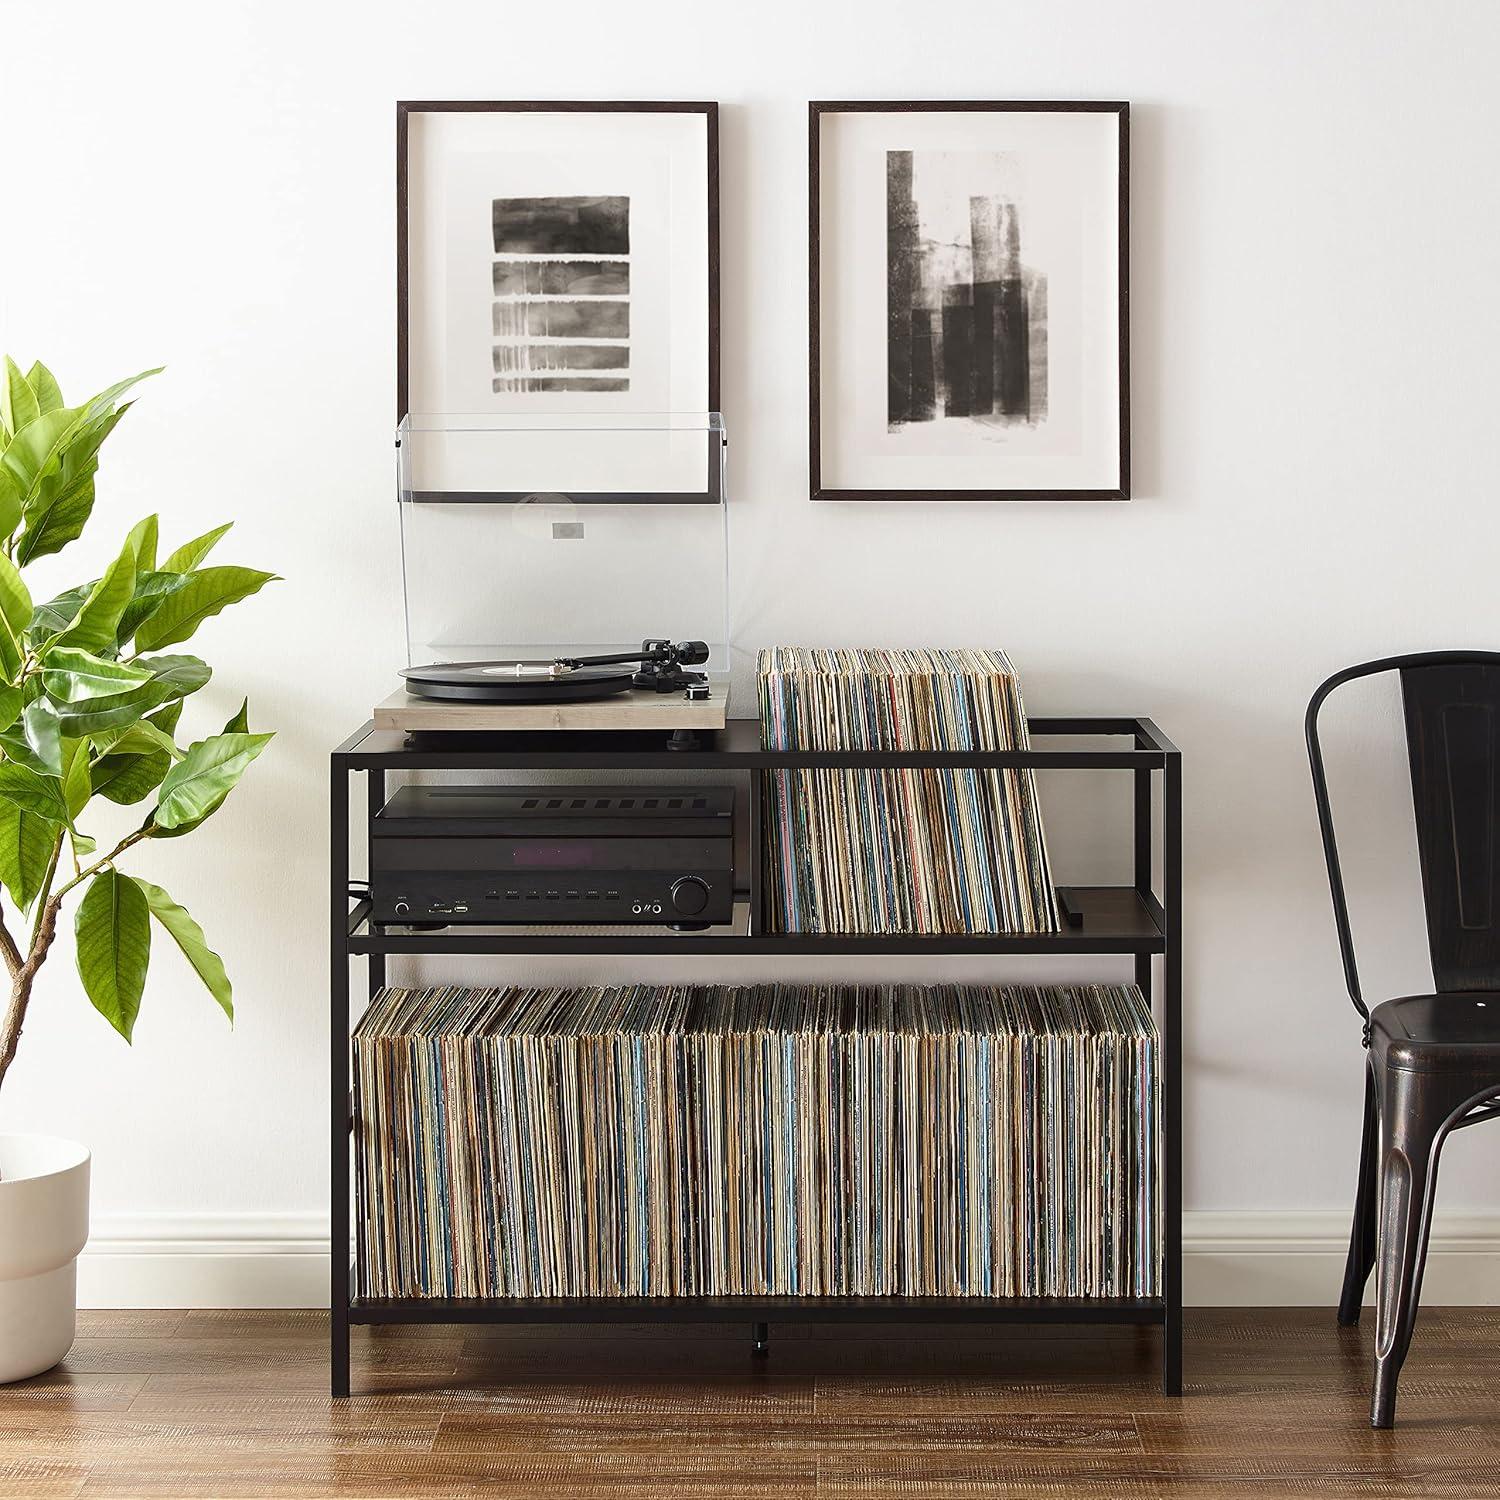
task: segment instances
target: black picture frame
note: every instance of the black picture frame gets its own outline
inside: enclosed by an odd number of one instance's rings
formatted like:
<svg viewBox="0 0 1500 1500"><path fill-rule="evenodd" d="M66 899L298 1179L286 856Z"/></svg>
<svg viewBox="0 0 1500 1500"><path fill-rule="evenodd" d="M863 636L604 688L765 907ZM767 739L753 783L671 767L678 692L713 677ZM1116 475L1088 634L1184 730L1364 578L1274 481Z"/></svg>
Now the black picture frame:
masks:
<svg viewBox="0 0 1500 1500"><path fill-rule="evenodd" d="M427 113L576 113L610 116L622 114L699 114L705 117L707 184L707 387L709 412L720 411L720 280L718 103L713 101L554 101L403 100L396 103L396 418L398 425L410 414L410 371L409 126L412 115ZM575 497L597 503L641 502L720 503L716 464L711 453L707 486L700 494L629 493ZM520 493L464 494L464 500L515 501L528 498ZM416 498L451 499L455 496L433 494Z"/></svg>
<svg viewBox="0 0 1500 1500"><path fill-rule="evenodd" d="M1129 269L1129 103L1122 101L1033 101L909 100L905 101L814 101L809 103L808 130L809 192L809 493L813 501L1123 501L1130 500ZM877 113L929 112L1108 113L1118 116L1118 217L1119 483L1116 487L1097 489L852 489L825 487L822 482L820 282L821 278L820 123L824 115L856 112Z"/></svg>

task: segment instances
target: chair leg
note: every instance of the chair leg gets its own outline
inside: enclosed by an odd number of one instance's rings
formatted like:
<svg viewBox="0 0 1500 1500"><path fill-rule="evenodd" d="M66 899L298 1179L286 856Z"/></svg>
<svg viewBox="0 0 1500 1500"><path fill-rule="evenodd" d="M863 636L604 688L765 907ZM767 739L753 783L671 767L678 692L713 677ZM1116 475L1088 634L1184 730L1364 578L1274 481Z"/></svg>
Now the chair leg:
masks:
<svg viewBox="0 0 1500 1500"><path fill-rule="evenodd" d="M1365 1087L1362 1135L1354 1213L1342 1292L1337 1317L1340 1326L1354 1326L1359 1322L1365 1289L1376 1257L1377 1233L1376 1213L1378 1198L1378 1111L1373 1068L1365 1068Z"/></svg>
<svg viewBox="0 0 1500 1500"><path fill-rule="evenodd" d="M1397 1068L1381 1067L1378 1081L1380 1158L1377 1337L1371 1423L1376 1429L1393 1427L1399 1373L1409 1347L1417 1315L1441 1142L1448 1120L1462 1100L1444 1079Z"/></svg>

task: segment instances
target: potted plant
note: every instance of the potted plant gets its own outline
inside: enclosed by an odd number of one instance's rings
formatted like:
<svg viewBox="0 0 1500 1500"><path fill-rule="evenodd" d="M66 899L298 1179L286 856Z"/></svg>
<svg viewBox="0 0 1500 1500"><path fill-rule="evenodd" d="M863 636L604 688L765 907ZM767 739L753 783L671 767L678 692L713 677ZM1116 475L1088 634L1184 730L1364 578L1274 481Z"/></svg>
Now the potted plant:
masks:
<svg viewBox="0 0 1500 1500"><path fill-rule="evenodd" d="M274 575L244 567L203 565L228 525L193 539L159 561L156 516L139 521L101 577L38 603L26 583L29 565L80 537L92 513L100 447L128 408L119 398L146 374L117 384L79 406L67 406L52 374L38 362L26 374L9 358L0 379L0 887L0 958L11 985L0 1026L0 1086L14 1060L38 973L53 948L61 916L71 907L78 973L90 1002L129 1042L148 975L153 920L172 939L232 1021L231 982L195 920L164 889L122 870L122 857L147 840L175 838L193 831L215 812L272 735L250 732L246 705L218 732L179 747L178 724L185 699L209 681L209 665L179 649L205 620L261 589ZM89 1152L77 1143L42 1136L0 1135L0 1382L49 1369L65 1355L73 1339L76 1258L87 1237ZM128 813L127 831L98 842L83 826L105 801L123 808L150 803L144 817Z"/></svg>

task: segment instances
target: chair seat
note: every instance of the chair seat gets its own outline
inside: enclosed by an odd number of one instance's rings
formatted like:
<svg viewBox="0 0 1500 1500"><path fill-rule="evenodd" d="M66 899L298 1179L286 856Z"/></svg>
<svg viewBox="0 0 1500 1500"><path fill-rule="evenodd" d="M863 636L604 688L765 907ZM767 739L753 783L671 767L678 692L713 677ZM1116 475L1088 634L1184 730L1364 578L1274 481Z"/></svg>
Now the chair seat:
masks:
<svg viewBox="0 0 1500 1500"><path fill-rule="evenodd" d="M1493 1061L1500 1070L1500 991L1468 991L1411 995L1390 1000L1375 1007L1370 1016L1372 1045L1379 1047L1390 1066L1412 1069L1483 1067Z"/></svg>

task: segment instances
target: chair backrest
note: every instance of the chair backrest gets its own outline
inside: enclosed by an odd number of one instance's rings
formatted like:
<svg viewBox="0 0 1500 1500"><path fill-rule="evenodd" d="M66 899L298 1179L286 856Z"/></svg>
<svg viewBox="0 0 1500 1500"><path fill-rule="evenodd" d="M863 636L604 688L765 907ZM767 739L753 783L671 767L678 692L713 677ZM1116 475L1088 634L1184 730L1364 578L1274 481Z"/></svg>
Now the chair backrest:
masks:
<svg viewBox="0 0 1500 1500"><path fill-rule="evenodd" d="M1417 841L1434 986L1439 992L1500 988L1500 913L1497 909L1497 850L1500 846L1500 803L1496 786L1500 767L1500 652L1432 652L1379 659L1345 669L1326 680L1311 697L1305 720L1307 745L1345 975L1351 998L1362 1015L1369 1016L1360 988L1318 730L1318 713L1333 690L1352 680L1392 671L1400 676Z"/></svg>

